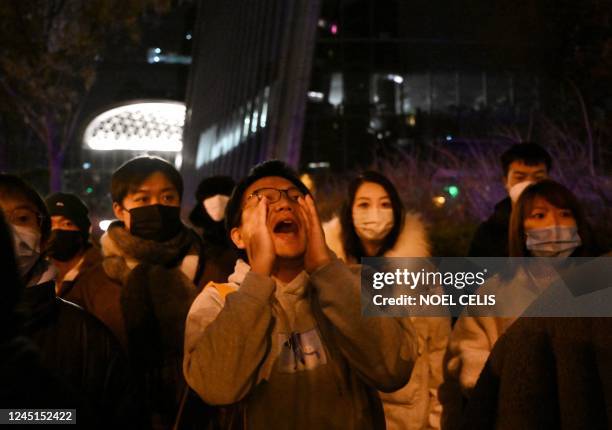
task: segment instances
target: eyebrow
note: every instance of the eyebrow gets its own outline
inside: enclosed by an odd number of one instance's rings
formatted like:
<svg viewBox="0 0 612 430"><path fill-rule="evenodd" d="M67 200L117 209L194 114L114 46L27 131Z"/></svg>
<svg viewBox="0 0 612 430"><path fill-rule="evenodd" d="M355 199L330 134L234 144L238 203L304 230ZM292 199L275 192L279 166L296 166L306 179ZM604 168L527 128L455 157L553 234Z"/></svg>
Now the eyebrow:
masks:
<svg viewBox="0 0 612 430"><path fill-rule="evenodd" d="M548 211L549 209L548 207L544 206L533 206L530 211L531 212L533 212L535 210L544 210Z"/></svg>
<svg viewBox="0 0 612 430"><path fill-rule="evenodd" d="M152 191L151 189L147 188L140 188L134 191L133 190L133 194L143 193L147 193ZM179 192L173 187L167 187L163 189L158 192L162 192L172 191Z"/></svg>
<svg viewBox="0 0 612 430"><path fill-rule="evenodd" d="M172 191L179 193L178 192L175 187L167 187L163 189L159 192L163 192Z"/></svg>
<svg viewBox="0 0 612 430"><path fill-rule="evenodd" d="M535 174L536 173L544 173L548 170L544 168L530 172L526 172L528 171L517 169L519 170L513 169L512 172L514 174L524 174L522 175L529 173Z"/></svg>
<svg viewBox="0 0 612 430"><path fill-rule="evenodd" d="M26 209L32 211L36 213L40 213L39 212L38 208L35 207L28 204L23 204L15 207L11 210L13 211L21 209Z"/></svg>

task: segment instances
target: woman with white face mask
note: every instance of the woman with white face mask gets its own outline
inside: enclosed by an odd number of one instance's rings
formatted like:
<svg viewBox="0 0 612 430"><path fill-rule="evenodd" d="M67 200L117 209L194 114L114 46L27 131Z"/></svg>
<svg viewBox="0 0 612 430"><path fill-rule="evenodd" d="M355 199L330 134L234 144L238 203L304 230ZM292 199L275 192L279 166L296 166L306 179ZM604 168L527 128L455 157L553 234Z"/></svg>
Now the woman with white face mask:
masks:
<svg viewBox="0 0 612 430"><path fill-rule="evenodd" d="M340 218L335 218L323 225L328 246L341 258L348 262L359 264L362 257L430 257L430 246L425 228L419 214L406 212L395 187L386 177L377 172L369 171L360 175L348 185L348 198L343 207ZM450 318L411 317L407 318L418 333L418 343L419 357L416 362L410 380L406 386L394 393L380 393L384 409L387 429L408 429L440 428L441 407L437 397L437 388L442 383L443 355L446 349L450 327Z"/></svg>
<svg viewBox="0 0 612 430"><path fill-rule="evenodd" d="M209 282L226 282L228 277L233 271L238 256L233 245L230 241L225 226L225 209L235 184L232 178L227 176L213 176L204 179L200 182L195 195L196 203L189 216L190 222L201 235L206 264L200 282L200 287L204 287Z"/></svg>
<svg viewBox="0 0 612 430"><path fill-rule="evenodd" d="M418 214L405 211L396 189L386 177L376 172L369 171L360 175L348 185L348 198L341 210L341 216L334 218L324 225L329 246L341 258L349 262L358 264L363 257L385 256L392 257L426 257L430 255L430 246L425 228Z"/></svg>
<svg viewBox="0 0 612 430"><path fill-rule="evenodd" d="M447 367L449 378L457 381L465 397L469 397L493 347L499 338L516 320L523 312L556 278L555 272L545 267L540 260L539 264L518 267L510 274L493 276L481 288L478 294L495 294L497 302L505 307L502 312L506 317L478 316L477 309L466 309L454 325L450 340ZM551 180L544 180L527 186L514 205L510 219L509 234L509 252L511 257L556 257L560 259L570 256L587 257L601 255L601 251L593 241L590 228L583 213L581 206L571 191L562 185Z"/></svg>
<svg viewBox="0 0 612 430"><path fill-rule="evenodd" d="M593 240L591 229L586 219L582 207L574 195L564 186L551 180L545 180L529 186L522 192L516 203L511 216L510 223L509 246L510 256L518 257L531 256L541 257L596 256L602 252Z"/></svg>

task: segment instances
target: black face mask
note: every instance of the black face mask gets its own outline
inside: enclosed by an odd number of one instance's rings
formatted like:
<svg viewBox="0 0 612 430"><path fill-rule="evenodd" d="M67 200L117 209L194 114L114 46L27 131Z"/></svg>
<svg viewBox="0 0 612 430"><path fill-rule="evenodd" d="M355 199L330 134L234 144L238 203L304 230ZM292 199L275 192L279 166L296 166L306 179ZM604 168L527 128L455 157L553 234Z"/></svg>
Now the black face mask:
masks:
<svg viewBox="0 0 612 430"><path fill-rule="evenodd" d="M48 255L52 258L56 260L65 262L73 258L84 248L85 240L81 231L61 230L53 230L51 234L48 249Z"/></svg>
<svg viewBox="0 0 612 430"><path fill-rule="evenodd" d="M130 233L143 239L159 242L164 242L176 236L180 230L182 225L180 217L180 207L168 206L158 204L129 209L130 219Z"/></svg>

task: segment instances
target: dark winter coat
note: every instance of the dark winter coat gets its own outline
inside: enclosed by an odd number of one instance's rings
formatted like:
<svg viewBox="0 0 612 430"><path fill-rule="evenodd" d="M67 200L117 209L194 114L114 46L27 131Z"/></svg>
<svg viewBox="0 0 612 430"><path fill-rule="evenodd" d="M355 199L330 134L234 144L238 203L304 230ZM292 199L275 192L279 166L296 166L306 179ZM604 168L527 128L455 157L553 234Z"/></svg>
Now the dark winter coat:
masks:
<svg viewBox="0 0 612 430"><path fill-rule="evenodd" d="M206 262L199 284L199 291L210 282L222 283L227 282L227 278L233 273L236 260L240 257L237 249L231 241L226 231L224 221L214 222L199 204L192 212L191 219L195 226L195 230L199 233L202 241L204 258Z"/></svg>
<svg viewBox="0 0 612 430"><path fill-rule="evenodd" d="M233 273L236 260L240 257L237 249L225 234L225 229L221 230L223 222L215 230L211 229L203 231L201 238L203 243L204 257L207 263L204 268L199 284L201 289L210 282L222 283L227 282L227 278Z"/></svg>
<svg viewBox="0 0 612 430"><path fill-rule="evenodd" d="M96 314L121 335L134 373L143 392L143 397L154 428L170 428L176 417L179 403L186 386L182 374L182 363L184 328L186 316L197 290L195 283L204 268L200 241L194 232L185 228L174 238L162 243L141 239L130 234L119 221L112 224L100 241L104 257L102 263L84 277L79 284L79 298L87 309Z"/></svg>
<svg viewBox="0 0 612 430"><path fill-rule="evenodd" d="M507 197L495 205L494 213L485 221L478 226L473 238L468 252L468 256L473 257L507 257L509 254L509 243L508 239L509 231L509 223L512 206L511 199Z"/></svg>
<svg viewBox="0 0 612 430"><path fill-rule="evenodd" d="M79 424L90 427L96 422L92 418L91 413L73 387L43 364L41 358L40 353L32 341L22 336L16 336L12 338L5 338L0 341L0 386L0 404L3 408L28 409L77 409Z"/></svg>
<svg viewBox="0 0 612 430"><path fill-rule="evenodd" d="M123 315L120 309L121 285L107 276L101 262L93 267L81 276L78 283L73 286L70 291L65 297L68 300L81 306L87 311L96 317L106 325L116 337L126 353L128 352L127 341L127 337Z"/></svg>
<svg viewBox="0 0 612 430"><path fill-rule="evenodd" d="M579 429L612 429L612 318L562 318L520 318L498 341L477 383L464 416L463 428L468 429Z"/></svg>
<svg viewBox="0 0 612 430"><path fill-rule="evenodd" d="M67 273L58 289L57 294L60 297L69 301L76 302L71 298L72 294L72 290L77 286L76 290L78 291L78 284L83 277L85 275L101 262L102 256L100 249L90 244L84 253L82 261L74 268ZM79 295L75 295L77 299Z"/></svg>
<svg viewBox="0 0 612 430"><path fill-rule="evenodd" d="M56 297L54 280L25 289L20 307L26 318L23 334L33 341L39 351L42 364L71 386L93 411L99 424L103 427L121 423L136 424L135 417L140 412L136 406L138 402L126 360L117 341L102 323L76 305Z"/></svg>

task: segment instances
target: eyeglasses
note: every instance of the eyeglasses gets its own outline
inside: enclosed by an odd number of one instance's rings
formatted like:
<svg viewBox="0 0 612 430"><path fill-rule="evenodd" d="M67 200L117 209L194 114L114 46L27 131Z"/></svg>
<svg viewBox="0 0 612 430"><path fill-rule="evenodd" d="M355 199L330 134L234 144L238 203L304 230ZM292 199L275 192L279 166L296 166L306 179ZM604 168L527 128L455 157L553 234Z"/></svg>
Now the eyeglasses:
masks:
<svg viewBox="0 0 612 430"><path fill-rule="evenodd" d="M17 208L7 214L7 219L9 223L17 226L35 228L40 228L42 225L44 217L39 213L28 208Z"/></svg>
<svg viewBox="0 0 612 430"><path fill-rule="evenodd" d="M247 197L247 201L254 197L260 200L264 197L268 200L269 203L274 203L280 200L284 193L288 199L292 201L297 202L300 197L304 197L304 195L297 187L292 187L288 189L264 188L258 189L254 191Z"/></svg>

